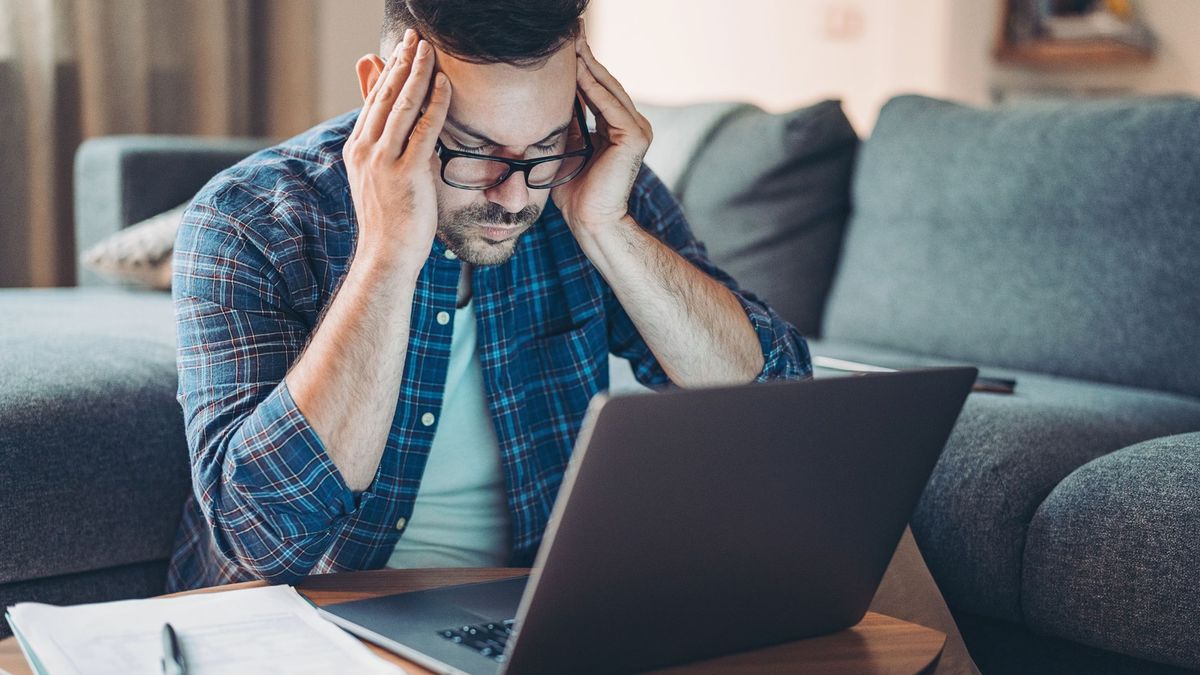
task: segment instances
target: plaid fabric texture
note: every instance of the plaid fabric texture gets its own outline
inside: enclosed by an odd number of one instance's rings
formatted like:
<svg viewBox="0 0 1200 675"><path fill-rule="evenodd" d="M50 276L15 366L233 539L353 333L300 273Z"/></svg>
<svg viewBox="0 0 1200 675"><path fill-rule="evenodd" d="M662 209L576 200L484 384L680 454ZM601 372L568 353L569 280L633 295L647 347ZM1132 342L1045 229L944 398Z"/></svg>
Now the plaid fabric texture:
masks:
<svg viewBox="0 0 1200 675"><path fill-rule="evenodd" d="M436 322L438 312L454 313L460 265L436 239L417 282L403 382L385 449L373 484L361 494L350 491L289 392L283 377L301 352L347 269L357 231L341 149L358 113L351 112L250 157L215 177L195 198L181 223L174 255L173 295L177 322L178 403L183 407L195 490L186 505L168 575L169 592L258 578L290 584L309 574L383 567L402 532L397 523L411 516L423 469L438 425L453 324ZM512 529L511 566L531 565L590 397L608 387L608 353L630 359L639 382L652 387L674 387L609 287L579 247L557 207L549 200L538 222L521 237L514 256L503 265L475 268L473 282L486 396L500 444ZM797 330L710 262L704 246L694 238L676 200L648 168L642 167L630 197L631 214L638 223L736 294L759 338L766 363L757 381L808 377L812 371L806 343Z"/></svg>

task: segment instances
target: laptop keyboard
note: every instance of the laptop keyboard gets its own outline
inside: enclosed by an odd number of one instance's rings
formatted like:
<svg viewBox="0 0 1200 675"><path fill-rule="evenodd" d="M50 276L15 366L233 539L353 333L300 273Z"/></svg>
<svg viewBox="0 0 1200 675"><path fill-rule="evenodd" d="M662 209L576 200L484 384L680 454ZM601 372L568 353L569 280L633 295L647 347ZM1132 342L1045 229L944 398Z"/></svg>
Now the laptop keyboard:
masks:
<svg viewBox="0 0 1200 675"><path fill-rule="evenodd" d="M504 652L509 637L512 633L514 620L510 619L499 622L491 622L472 625L465 625L438 631L441 636L450 641L475 650L481 655L490 658L498 662L504 662L505 658Z"/></svg>

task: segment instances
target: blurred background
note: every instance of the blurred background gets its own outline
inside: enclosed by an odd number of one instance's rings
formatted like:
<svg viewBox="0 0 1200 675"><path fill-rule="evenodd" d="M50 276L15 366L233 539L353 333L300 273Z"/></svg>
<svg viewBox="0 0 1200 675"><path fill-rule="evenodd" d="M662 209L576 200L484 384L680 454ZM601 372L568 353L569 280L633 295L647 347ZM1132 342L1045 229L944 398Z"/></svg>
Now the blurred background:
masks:
<svg viewBox="0 0 1200 675"><path fill-rule="evenodd" d="M1200 93L1200 0L738 0L592 0L586 19L595 52L638 102L669 103L743 99L771 111L783 111L827 98L839 98L860 135L869 135L880 106L893 94L914 92L981 105L1028 98ZM86 137L133 133L285 137L358 105L353 66L359 55L377 50L383 0L0 0L0 286L63 286L75 283L71 172L73 152Z"/></svg>

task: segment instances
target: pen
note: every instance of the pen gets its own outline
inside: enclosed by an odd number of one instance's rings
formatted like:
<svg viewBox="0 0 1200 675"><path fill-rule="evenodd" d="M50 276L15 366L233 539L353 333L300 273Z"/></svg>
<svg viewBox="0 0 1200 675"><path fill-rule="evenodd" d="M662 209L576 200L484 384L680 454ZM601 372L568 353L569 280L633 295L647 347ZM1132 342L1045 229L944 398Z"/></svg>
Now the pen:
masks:
<svg viewBox="0 0 1200 675"><path fill-rule="evenodd" d="M163 656L161 661L163 673L167 675L187 675L187 665L175 631L169 623L164 623L162 631L163 651Z"/></svg>

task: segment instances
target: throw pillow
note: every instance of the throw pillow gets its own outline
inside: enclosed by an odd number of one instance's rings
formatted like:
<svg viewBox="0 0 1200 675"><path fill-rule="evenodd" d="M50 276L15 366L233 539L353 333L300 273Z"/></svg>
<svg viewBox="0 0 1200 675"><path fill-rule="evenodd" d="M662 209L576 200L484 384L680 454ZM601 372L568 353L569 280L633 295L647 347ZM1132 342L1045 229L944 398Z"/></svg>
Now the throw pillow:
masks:
<svg viewBox="0 0 1200 675"><path fill-rule="evenodd" d="M88 268L108 278L129 284L160 290L170 290L172 273L171 259L177 230L187 203L130 226L102 240L82 254L82 263Z"/></svg>
<svg viewBox="0 0 1200 675"><path fill-rule="evenodd" d="M646 158L650 168L667 167L668 184L678 198L696 237L704 243L714 262L737 280L740 286L764 300L808 337L818 335L826 295L832 280L850 207L850 180L859 140L837 101L827 101L781 114L772 114L748 104L720 107L708 103L682 107L638 106L654 125L655 139ZM677 156L671 163L653 153L663 139ZM685 156L688 161L684 169L674 168Z"/></svg>

